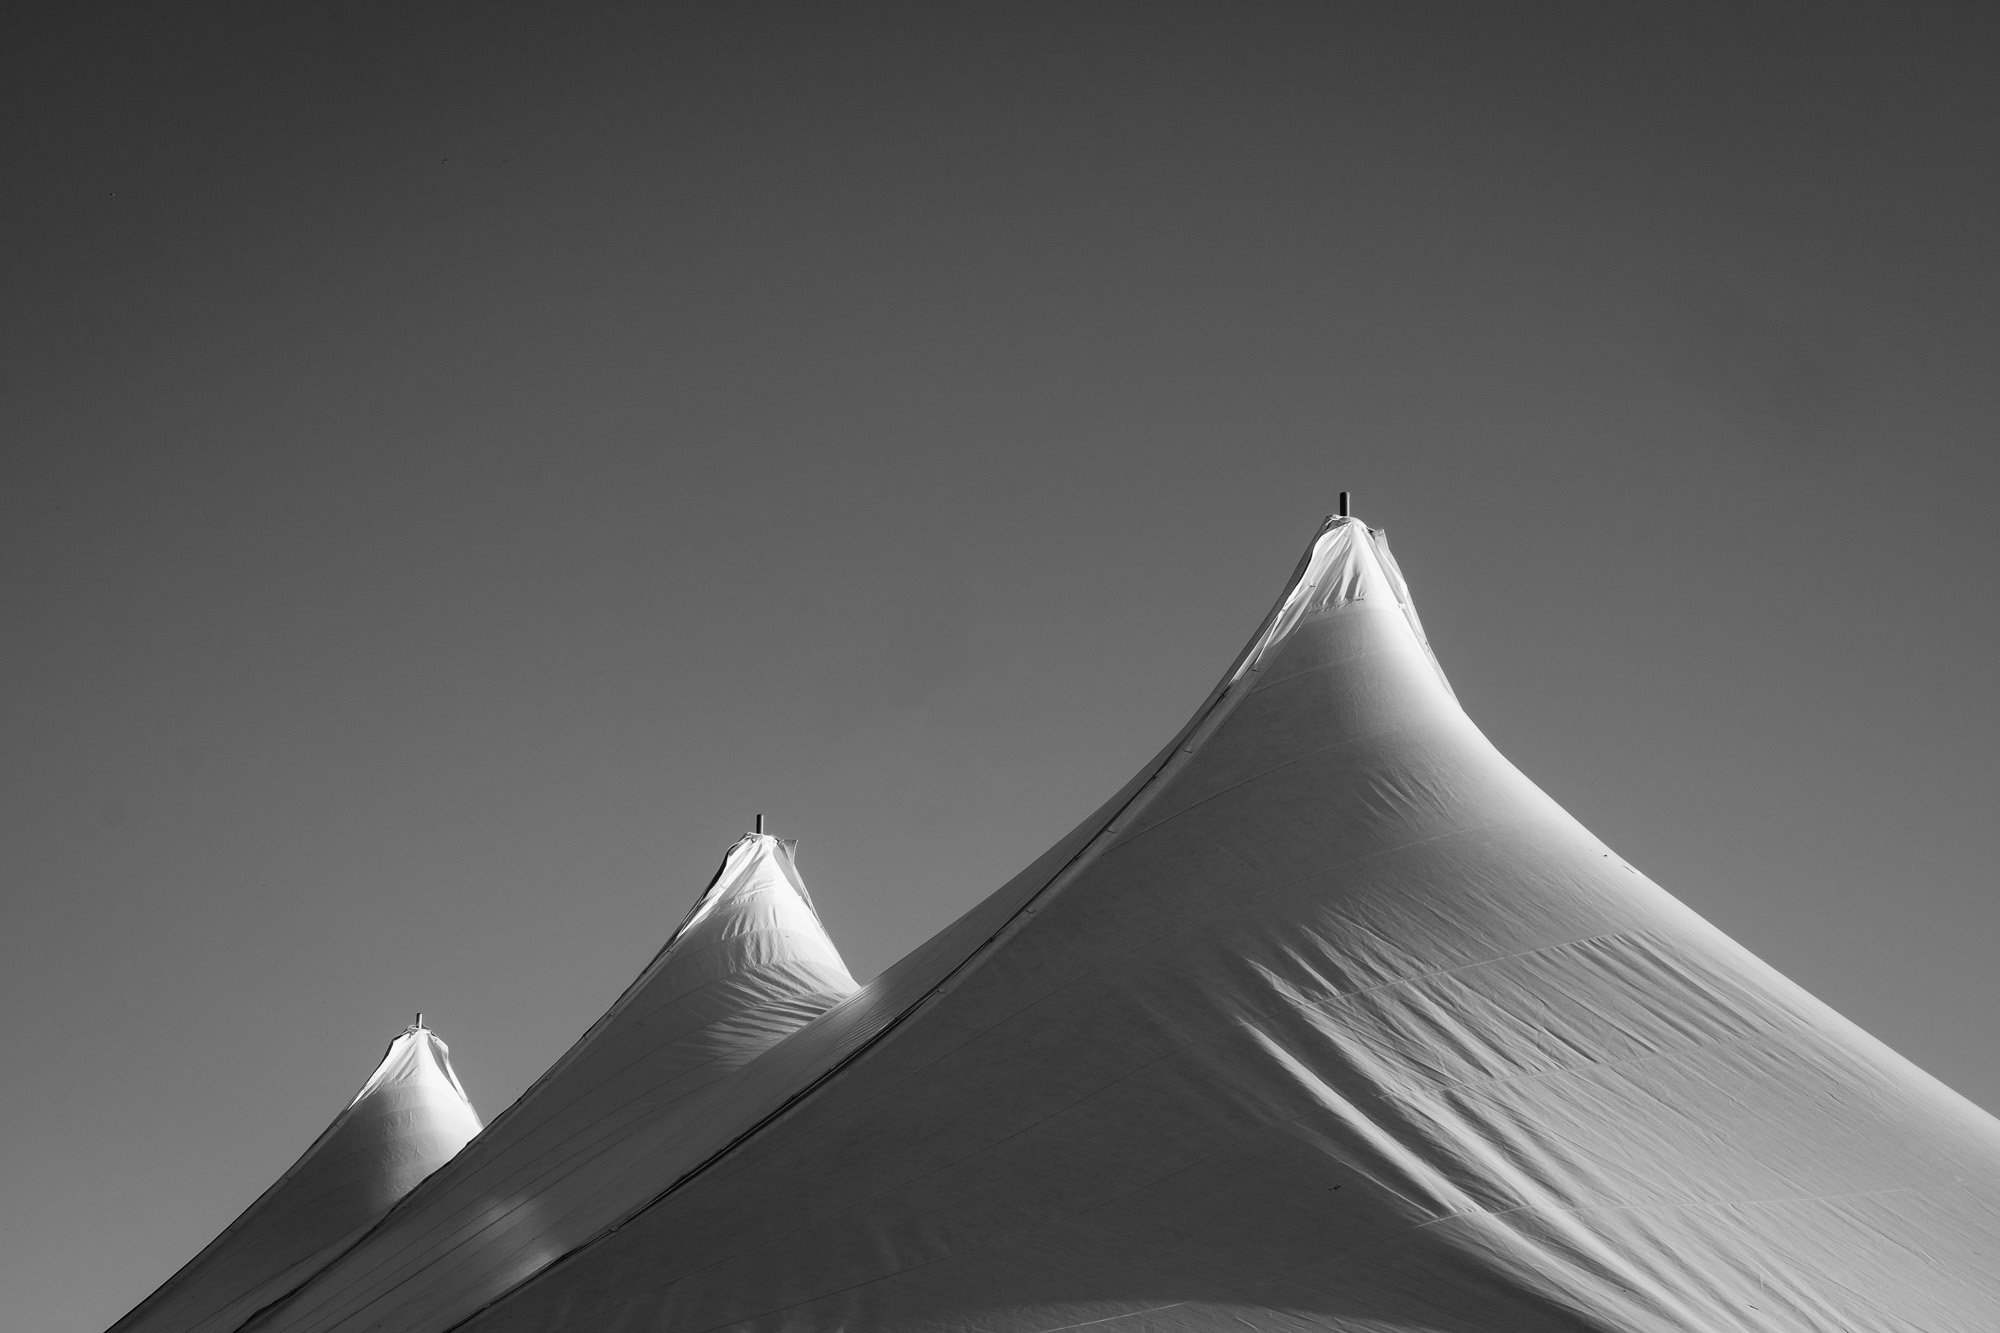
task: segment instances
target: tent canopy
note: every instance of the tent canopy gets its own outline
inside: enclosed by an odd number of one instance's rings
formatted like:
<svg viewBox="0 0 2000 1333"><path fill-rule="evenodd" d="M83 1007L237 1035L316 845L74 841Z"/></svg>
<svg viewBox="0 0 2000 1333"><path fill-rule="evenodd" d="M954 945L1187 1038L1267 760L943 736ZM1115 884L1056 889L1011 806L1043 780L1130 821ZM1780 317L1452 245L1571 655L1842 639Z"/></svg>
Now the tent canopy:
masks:
<svg viewBox="0 0 2000 1333"><path fill-rule="evenodd" d="M915 955L745 1068L691 1136L654 1164L658 1199L457 1327L472 1333L591 1330L1198 1330L1967 1330L2000 1328L2000 1125L1749 955L1590 835L1493 749L1452 697L1381 536L1345 517L1328 522L1263 627L1187 727L1128 787L1055 849ZM382 1328L435 1328L385 1307Z"/></svg>
<svg viewBox="0 0 2000 1333"><path fill-rule="evenodd" d="M338 1261L248 1325L259 1333L600 1333L814 1330L931 1333L1259 1329L1453 1333L1892 1330L1977 1333L2000 1326L2000 1126L1737 946L1600 843L1500 755L1454 700L1382 535L1345 516L1328 520L1257 632L1186 727L1122 791L982 904L864 988L846 981L781 844L745 838L662 957L523 1101Z"/></svg>
<svg viewBox="0 0 2000 1333"><path fill-rule="evenodd" d="M297 1162L206 1248L114 1327L115 1333L235 1330L254 1312L305 1280L421 1181L454 1156L480 1130L480 1122L450 1064L447 1045L419 1023L399 1034L362 1088Z"/></svg>

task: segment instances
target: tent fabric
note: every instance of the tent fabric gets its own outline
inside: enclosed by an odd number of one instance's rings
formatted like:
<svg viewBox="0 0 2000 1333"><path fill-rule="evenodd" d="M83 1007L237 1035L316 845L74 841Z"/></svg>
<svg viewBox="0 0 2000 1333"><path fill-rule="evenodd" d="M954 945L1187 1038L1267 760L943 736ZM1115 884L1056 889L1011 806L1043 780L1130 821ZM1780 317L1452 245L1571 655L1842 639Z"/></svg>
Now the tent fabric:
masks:
<svg viewBox="0 0 2000 1333"><path fill-rule="evenodd" d="M429 1327L448 1325L639 1207L654 1194L647 1168L753 1058L854 991L855 984L816 916L789 841L752 833L738 841L681 926L608 1012L533 1086L454 1161L329 1267L323 1278L265 1313L257 1328L312 1327L335 1321L370 1327L390 1309L396 1321Z"/></svg>
<svg viewBox="0 0 2000 1333"><path fill-rule="evenodd" d="M653 1197L493 1303L459 1317L395 1300L269 1325L290 1330L503 1333L772 1330L1034 1333L1235 1328L1430 1333L1902 1330L1947 1333L2000 1329L2000 1125L1754 958L1619 858L1509 764L1466 717L1437 669L1386 546L1357 520L1330 520L1268 620L1187 728L1120 794L1021 875L908 959L749 1063L633 1168Z"/></svg>
<svg viewBox="0 0 2000 1333"><path fill-rule="evenodd" d="M447 1045L428 1029L414 1024L397 1037L356 1096L291 1168L195 1258L114 1327L114 1333L198 1333L234 1329L263 1305L306 1279L356 1235L385 1214L395 1202L459 1151L481 1129L479 1120L452 1068Z"/></svg>

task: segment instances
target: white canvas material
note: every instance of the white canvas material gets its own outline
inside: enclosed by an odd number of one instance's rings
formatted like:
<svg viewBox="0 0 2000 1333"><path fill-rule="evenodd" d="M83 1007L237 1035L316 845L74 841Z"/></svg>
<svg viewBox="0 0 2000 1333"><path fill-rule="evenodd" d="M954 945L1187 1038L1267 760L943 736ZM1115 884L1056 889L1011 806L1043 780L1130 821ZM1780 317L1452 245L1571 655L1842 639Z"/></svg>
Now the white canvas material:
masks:
<svg viewBox="0 0 2000 1333"><path fill-rule="evenodd" d="M660 1198L457 1328L473 1333L794 1330L1125 1333L1129 1330L1735 1331L1980 1333L2000 1327L2000 1125L1749 955L1598 842L1491 747L1445 687L1379 539L1356 520L1332 520L1246 654L1173 745L1069 839L936 940L743 1070L701 1134L655 1164ZM414 1329L385 1308L374 1328Z"/></svg>
<svg viewBox="0 0 2000 1333"><path fill-rule="evenodd" d="M1456 703L1382 539L1355 519L1328 520L1282 597L1209 700L1125 789L1037 862L876 980L703 1086L698 1094L647 1098L600 1174L564 1154L605 1112L564 1098L502 1145L507 1117L374 1233L398 1250L360 1266L343 1260L251 1325L261 1333L1990 1333L2000 1327L2000 1126L1718 933L1583 829L1492 747ZM581 1171L591 1206L565 1205L523 1231L558 1240L521 1267L508 1226L465 1227L463 1208L398 1231L475 1168L520 1213Z"/></svg>
<svg viewBox="0 0 2000 1333"><path fill-rule="evenodd" d="M116 1333L234 1330L264 1305L302 1282L478 1133L481 1124L452 1069L446 1044L426 1028L413 1025L398 1036L356 1096L291 1168L194 1259L115 1326Z"/></svg>
<svg viewBox="0 0 2000 1333"><path fill-rule="evenodd" d="M445 1327L642 1206L655 1193L650 1164L707 1120L707 1108L743 1065L856 989L855 984L822 927L797 871L792 843L751 833L736 843L680 928L608 1012L534 1085L455 1160L336 1262L325 1278L273 1310L259 1326L286 1328L344 1321L367 1327L383 1317L414 1326Z"/></svg>

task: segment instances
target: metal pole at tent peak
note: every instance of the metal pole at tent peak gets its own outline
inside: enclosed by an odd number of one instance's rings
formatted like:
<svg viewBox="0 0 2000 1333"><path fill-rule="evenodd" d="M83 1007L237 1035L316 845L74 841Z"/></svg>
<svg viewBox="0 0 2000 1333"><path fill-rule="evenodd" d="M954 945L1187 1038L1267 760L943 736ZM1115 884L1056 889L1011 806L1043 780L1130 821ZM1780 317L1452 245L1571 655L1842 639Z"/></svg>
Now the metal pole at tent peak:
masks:
<svg viewBox="0 0 2000 1333"><path fill-rule="evenodd" d="M1338 501L1337 516L1343 518L1350 517L1350 493L1344 490L1339 492Z"/></svg>
<svg viewBox="0 0 2000 1333"><path fill-rule="evenodd" d="M763 814L760 811L755 817L754 832L758 835L763 835L765 831Z"/></svg>
<svg viewBox="0 0 2000 1333"><path fill-rule="evenodd" d="M420 1029L424 1027L424 1016L422 1011L417 1011L413 1025L414 1028Z"/></svg>

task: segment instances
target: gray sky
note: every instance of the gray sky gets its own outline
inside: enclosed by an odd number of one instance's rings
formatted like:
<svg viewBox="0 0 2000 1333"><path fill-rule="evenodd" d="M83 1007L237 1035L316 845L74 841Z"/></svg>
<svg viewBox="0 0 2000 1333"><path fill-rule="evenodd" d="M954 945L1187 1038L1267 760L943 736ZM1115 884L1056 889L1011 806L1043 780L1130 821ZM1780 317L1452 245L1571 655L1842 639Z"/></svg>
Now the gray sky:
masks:
<svg viewBox="0 0 2000 1333"><path fill-rule="evenodd" d="M1793 977L1971 1098L1996 1109L1996 636L2000 93L1991 7L1473 5L509 6L144 7L9 24L0 213L0 890L1 894L0 1324L63 1333L101 1329L189 1258L314 1138L416 1008L427 1011L488 1118L575 1038L648 958L757 810L787 837L855 973L869 977L1003 881L1125 779L1189 714L1246 638L1340 488L1392 536L1439 654L1467 708L1507 754L1624 856Z"/></svg>

